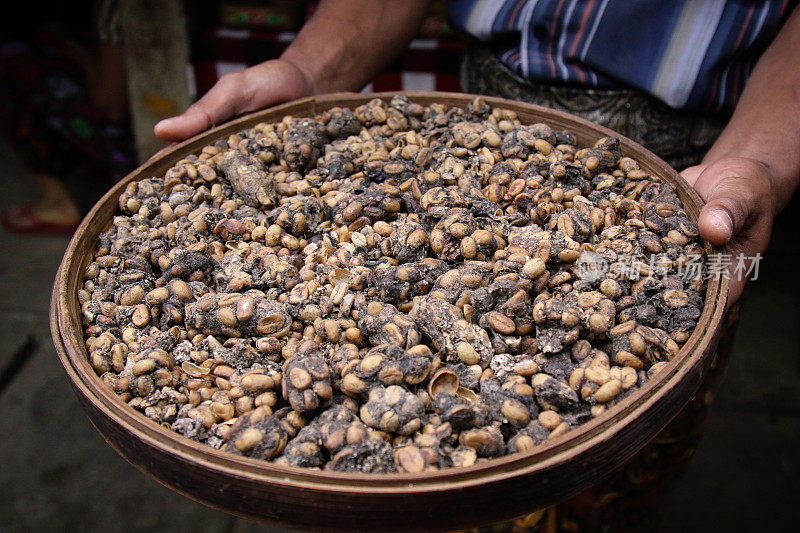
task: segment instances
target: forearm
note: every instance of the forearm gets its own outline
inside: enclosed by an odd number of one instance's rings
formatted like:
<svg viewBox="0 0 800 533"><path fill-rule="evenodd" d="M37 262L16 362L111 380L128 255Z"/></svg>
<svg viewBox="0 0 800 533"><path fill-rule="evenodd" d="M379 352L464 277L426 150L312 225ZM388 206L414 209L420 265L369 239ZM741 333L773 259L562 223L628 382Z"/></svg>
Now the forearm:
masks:
<svg viewBox="0 0 800 533"><path fill-rule="evenodd" d="M305 24L297 37L280 58L295 65L305 76L312 93L321 93L348 90L359 90L403 50L416 33L428 8L429 0L322 0L311 19Z"/></svg>
<svg viewBox="0 0 800 533"><path fill-rule="evenodd" d="M800 177L800 70L797 66L800 62L800 8L796 8L774 41L759 60L747 84L729 124L705 158L703 163L711 163L725 158L738 157L756 160L769 167L773 177L774 205L777 212L783 208L797 188Z"/></svg>

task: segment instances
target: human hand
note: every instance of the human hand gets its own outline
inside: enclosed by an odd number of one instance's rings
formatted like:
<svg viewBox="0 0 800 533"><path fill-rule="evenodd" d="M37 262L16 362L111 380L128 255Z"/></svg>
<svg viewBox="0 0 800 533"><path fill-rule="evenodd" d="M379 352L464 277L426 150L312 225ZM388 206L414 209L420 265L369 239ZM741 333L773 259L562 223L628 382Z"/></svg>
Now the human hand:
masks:
<svg viewBox="0 0 800 533"><path fill-rule="evenodd" d="M702 237L709 243L720 246L726 246L726 252L732 259L732 265L736 265L740 257L745 258L745 264L749 265L752 258L764 251L769 242L773 220L776 214L776 203L773 171L769 165L755 159L745 158L722 158L709 163L705 163L685 169L681 174L695 189L705 202L700 214L698 225ZM729 282L728 307L741 296L748 276L731 274Z"/></svg>
<svg viewBox="0 0 800 533"><path fill-rule="evenodd" d="M162 120L154 126L155 135L166 141L181 141L237 115L312 94L313 86L304 72L294 64L284 59L277 59L268 61L241 71L224 75L217 82L202 98L188 108L180 115Z"/></svg>

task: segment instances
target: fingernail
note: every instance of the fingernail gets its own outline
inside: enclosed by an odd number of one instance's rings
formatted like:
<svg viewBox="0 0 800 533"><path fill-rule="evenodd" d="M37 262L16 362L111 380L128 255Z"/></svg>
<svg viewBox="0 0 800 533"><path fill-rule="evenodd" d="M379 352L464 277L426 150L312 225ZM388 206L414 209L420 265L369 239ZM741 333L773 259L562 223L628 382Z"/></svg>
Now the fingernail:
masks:
<svg viewBox="0 0 800 533"><path fill-rule="evenodd" d="M728 241L733 235L734 226L732 217L726 209L716 208L710 214L713 225L724 231L727 236Z"/></svg>

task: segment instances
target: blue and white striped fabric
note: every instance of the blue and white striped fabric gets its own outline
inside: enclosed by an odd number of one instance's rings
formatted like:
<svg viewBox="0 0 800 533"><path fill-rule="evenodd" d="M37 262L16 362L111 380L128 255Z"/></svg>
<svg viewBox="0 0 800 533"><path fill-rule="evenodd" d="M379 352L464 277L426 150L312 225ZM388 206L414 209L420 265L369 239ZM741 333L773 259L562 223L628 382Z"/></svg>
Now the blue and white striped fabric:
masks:
<svg viewBox="0 0 800 533"><path fill-rule="evenodd" d="M526 79L539 82L608 88L633 87L651 94L675 108L715 110L732 109L756 61L775 34L794 0L449 0L450 17L456 26L493 46L499 58L510 68Z"/></svg>

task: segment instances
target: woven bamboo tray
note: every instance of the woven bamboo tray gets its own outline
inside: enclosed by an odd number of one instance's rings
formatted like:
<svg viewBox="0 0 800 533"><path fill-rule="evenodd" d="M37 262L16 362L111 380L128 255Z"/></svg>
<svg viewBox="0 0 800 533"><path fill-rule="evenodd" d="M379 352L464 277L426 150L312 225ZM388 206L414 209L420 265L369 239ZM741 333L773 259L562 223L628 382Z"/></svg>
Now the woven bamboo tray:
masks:
<svg viewBox="0 0 800 533"><path fill-rule="evenodd" d="M705 306L694 333L666 369L639 390L597 418L529 452L507 456L471 466L418 475L403 474L357 475L283 467L209 448L158 425L122 402L100 379L89 364L76 294L99 234L109 226L117 209L117 199L129 182L163 174L175 162L213 142L264 121L280 120L284 115L310 115L337 106L354 108L376 97L388 100L395 94L362 95L348 93L302 99L241 117L174 146L134 171L105 194L85 218L68 246L54 283L50 313L51 331L58 355L75 392L95 427L118 453L148 475L188 497L233 514L295 528L323 530L439 530L472 527L515 517L563 500L595 484L622 465L656 435L694 395L711 362L724 315L728 282L722 278L709 281ZM614 132L573 116L534 105L487 97L488 104L515 110L523 123L543 122L559 129L570 129L583 147ZM689 215L696 221L702 203L697 195L665 162L629 139L621 138L623 153L636 159L643 169L675 185ZM473 96L453 93L409 92L404 94L419 104L467 105Z"/></svg>

